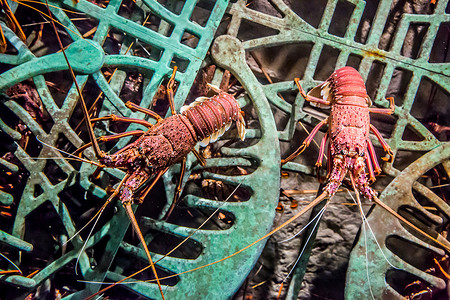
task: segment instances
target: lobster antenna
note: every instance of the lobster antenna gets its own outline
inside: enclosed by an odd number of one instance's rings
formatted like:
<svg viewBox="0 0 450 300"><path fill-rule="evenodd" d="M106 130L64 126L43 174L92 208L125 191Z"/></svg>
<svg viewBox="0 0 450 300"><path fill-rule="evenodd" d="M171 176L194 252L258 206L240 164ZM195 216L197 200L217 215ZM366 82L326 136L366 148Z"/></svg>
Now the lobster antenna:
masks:
<svg viewBox="0 0 450 300"><path fill-rule="evenodd" d="M42 141L36 136L36 138L39 142L45 146L62 153L69 156L71 158L70 159L79 161L91 164L101 168L104 168L105 166L96 162L81 158L74 155L70 153L64 151ZM32 159L68 159L66 158L60 157L55 158L51 157L41 158L37 157L39 158L29 158Z"/></svg>
<svg viewBox="0 0 450 300"><path fill-rule="evenodd" d="M181 242L175 247L154 263L156 263L160 261L172 253L177 249L189 239L198 231L215 215L235 193L241 185L241 183L239 183L226 199L222 202L210 216L196 229L190 234Z"/></svg>
<svg viewBox="0 0 450 300"><path fill-rule="evenodd" d="M54 8L61 10L65 12L70 12L68 13L76 14L84 16L86 14L77 11L61 8L57 6L49 4L48 6ZM34 3L35 4L44 5L46 4L39 1L31 0L11 0L21 5L25 5L24 2ZM34 9L36 10L41 13L43 13L35 8ZM26 26L28 25L23 25Z"/></svg>
<svg viewBox="0 0 450 300"><path fill-rule="evenodd" d="M69 239L63 244L65 245L76 236L84 229L95 219L95 222L84 243L80 251L76 261L75 268L75 272L77 276L77 266L80 258L90 238L97 223L100 218L102 213L106 207L119 192L120 189L123 184L130 176L129 174L126 174L117 187L111 195L103 205L99 211L91 218L87 224L86 224Z"/></svg>
<svg viewBox="0 0 450 300"><path fill-rule="evenodd" d="M48 0L45 0L46 5L51 23L58 41L58 43L66 61L72 78L74 82L77 92L80 97L82 110L86 120L88 129L88 133L91 141L93 149L97 157L103 157L104 153L100 149L95 136L92 126L90 117L80 88L77 81L76 77L66 54L61 40L56 28L55 21L51 16L50 8L48 4ZM96 213L97 218L77 258L76 265L77 266L81 254L85 248L90 237L99 219L107 204L118 194L120 187L123 183L129 176L125 175L118 187L102 207L103 208ZM77 269L75 266L75 272L77 275ZM93 219L87 223L89 224ZM83 230L87 224L82 228ZM81 230L76 233L78 234Z"/></svg>
<svg viewBox="0 0 450 300"><path fill-rule="evenodd" d="M83 229L95 218L95 221L83 245L78 254L75 265L75 274L78 275L78 266L79 260L83 252L84 251L91 236L95 227L98 222L105 207L104 205L101 210L98 211L96 215L97 217L92 218L81 230L76 233L77 234Z"/></svg>
<svg viewBox="0 0 450 300"><path fill-rule="evenodd" d="M56 28L55 21L51 16L50 8L48 4L48 0L44 0L48 11L48 17L50 17L51 23L58 41L59 45L69 69L72 78L76 87L76 89L81 101L81 105L84 116L87 123L88 131L89 136L92 143L93 149L97 157L103 157L104 153L100 149L95 136L92 126L90 117L80 88L73 70L66 54L61 40ZM107 204L116 196L119 191L120 187L123 183L129 176L125 175L118 187L102 207L102 209L96 214L97 218L92 229L91 230L86 241L83 246L77 259L76 266L77 266L79 259L95 227L95 226ZM75 268L75 272L77 275L77 268ZM91 221L87 222L90 223ZM86 226L85 225L82 229Z"/></svg>
<svg viewBox="0 0 450 300"><path fill-rule="evenodd" d="M181 275L189 273L211 266L226 260L244 251L269 237L283 228L315 206L321 202L327 197L327 193L325 191L300 211L288 220L283 223L262 237L243 248L223 258L218 260L199 267L194 268L183 272L166 276L158 279L162 280L172 278ZM113 287L116 284L122 283L126 280L129 279L151 267L150 265L146 267L125 278L115 283L111 283ZM86 299L92 299L92 297L104 291L111 287L108 287L91 296ZM155 281L154 279L143 281L146 282L150 282ZM78 280L81 282L85 282L87 281ZM100 282L98 283L105 284L104 282ZM129 283L135 283L134 281Z"/></svg>
<svg viewBox="0 0 450 300"><path fill-rule="evenodd" d="M111 202L115 195L116 196L117 195L116 190L118 190L117 188L112 195L108 198L102 206L90 220L80 229L62 245L64 246L66 245L82 231L97 217L99 218L101 213L103 212L107 205ZM119 185L119 187L121 186L124 181L123 179L122 181Z"/></svg>
<svg viewBox="0 0 450 300"><path fill-rule="evenodd" d="M372 289L369 273L368 256L367 238L366 227L366 223L364 222L364 218L362 214L361 216L363 228L364 237L365 253L366 260L365 261L366 277L368 281L369 289L371 296L372 299L375 299ZM384 257L384 253L382 251L383 255ZM390 264L389 260L388 263Z"/></svg>
<svg viewBox="0 0 450 300"><path fill-rule="evenodd" d="M373 201L377 204L379 205L399 220L403 222L410 227L421 234L425 237L429 239L443 247L445 250L450 251L450 243L446 240L440 241L422 230L407 220L392 209L375 196L373 196Z"/></svg>
<svg viewBox="0 0 450 300"><path fill-rule="evenodd" d="M368 256L367 237L366 228L363 216L362 218L363 226L364 239L365 249L365 256L366 260L365 261L366 273L366 277L368 281L369 289L371 296L372 299L375 300L375 296L374 296L371 284L369 273L369 267L368 260L369 262ZM383 255L384 257L384 253L382 251ZM388 263L390 264L389 260ZM377 243L378 245L378 242Z"/></svg>
<svg viewBox="0 0 450 300"><path fill-rule="evenodd" d="M4 258L10 263L19 271L20 275L22 275L23 274L19 267L12 261L7 257L0 252L0 256L2 256Z"/></svg>
<svg viewBox="0 0 450 300"><path fill-rule="evenodd" d="M19 38L24 42L26 42L26 37L21 26L15 16L10 7L8 3L8 1L2 1L2 4L3 10L7 16L7 17L12 24L15 28L17 32L16 33ZM2 36L3 42L5 42L5 38L2 30Z"/></svg>
<svg viewBox="0 0 450 300"><path fill-rule="evenodd" d="M285 276L283 280L279 290L277 300L281 294L282 289L284 284L289 276L291 275L302 256L315 230L319 223L319 222L323 215L331 200L331 198L329 198L325 205L319 212L302 230L303 230L308 227L308 225L312 222L317 219L312 229L311 233L307 238L306 242L305 242L303 247L292 267L288 274ZM296 234L296 235L300 233L300 232Z"/></svg>
<svg viewBox="0 0 450 300"><path fill-rule="evenodd" d="M81 101L81 106L87 125L88 134L95 154L97 158L102 158L106 156L105 152L103 152L100 148L96 138L94 132L90 116L80 88L77 81L75 74L72 68L65 51L61 40L56 28L55 22L53 18L51 18L51 23L58 41L59 45L69 69L72 78ZM49 15L51 15L50 7L48 5L48 0L45 0L46 5ZM120 185L115 191L111 199L119 192ZM164 299L164 295L162 291L161 287L158 281L158 285L161 293L162 298ZM150 264L154 270L154 266L150 259ZM155 276L157 280L158 280L158 276L155 271ZM97 217L95 224L97 223L99 217ZM123 181L129 176L125 176ZM83 247L84 250L86 242ZM93 229L92 229L90 234L92 233Z"/></svg>
<svg viewBox="0 0 450 300"><path fill-rule="evenodd" d="M65 51L61 40L56 28L55 21L54 19L50 17L52 26L54 30L56 36L61 50L66 61L72 78L74 82L76 89L81 101L81 107L87 124L88 134L91 141L93 149L95 153L98 158L104 157L104 152L100 150L97 140L95 137L94 131L91 123L91 119L83 97L74 72L71 66ZM48 5L48 0L45 0L46 6L47 4L48 14L51 15L50 9Z"/></svg>
<svg viewBox="0 0 450 300"><path fill-rule="evenodd" d="M291 240L300 234L313 222L318 218L320 219L328 205L328 202L319 212L319 213L310 220L305 226L292 236L286 239L281 241L277 241L277 243L283 243Z"/></svg>
<svg viewBox="0 0 450 300"><path fill-rule="evenodd" d="M210 216L197 228L192 232L175 247L156 261L155 260L154 265L169 255L187 241L199 230L211 219L234 194L238 189L242 185L239 183L226 199L222 202ZM125 280L133 277L151 266L150 265L145 268L125 278L120 281L112 283L101 282L97 282L89 281L79 280L79 282L99 284L109 284L109 286L101 290L86 299L91 299L98 294L102 293L118 284L123 284L134 283L136 282L122 282Z"/></svg>
<svg viewBox="0 0 450 300"><path fill-rule="evenodd" d="M63 24L57 20L56 20L49 15L38 9L30 5L23 3L26 2L36 3L49 6L58 9L68 12L76 14L82 14L82 13L61 8L53 5L49 5L48 3L45 4L38 1L33 1L27 0L29 1L25 1L11 0L21 5L29 8L50 19L66 29L67 30L73 33L81 38L84 38L79 33L71 29ZM51 21L46 21L46 23L51 23ZM25 27L29 25L24 25L21 27ZM36 24L32 24L30 25L34 25Z"/></svg>
<svg viewBox="0 0 450 300"><path fill-rule="evenodd" d="M356 198L356 200L350 192L351 191L347 190L348 193L359 209L363 224L368 226L370 232L374 240L382 254L385 260L391 267L395 269L399 269L399 268L395 266L389 261L384 252L381 246L376 238L371 226L364 213L362 210L362 203L360 200L359 194L355 192L357 200Z"/></svg>
<svg viewBox="0 0 450 300"><path fill-rule="evenodd" d="M372 299L375 299L372 289L370 280L369 271L368 261L367 244L367 240L366 229L365 225L367 221L367 225L368 224L367 220L364 222L365 217L362 208L361 199L360 201L359 193L356 187L353 175L350 171L349 173L350 177L352 186L356 196L356 202L353 197L349 191L349 195L350 194L352 198L357 204L361 216L364 235L365 250L366 262L365 260L366 272L366 277L368 281L370 294L371 294ZM382 251L383 256L390 265L392 266L392 265L387 259L384 255L384 252L383 252L380 247L381 253ZM378 242L375 237L375 240L379 248ZM369 227L371 231L370 224L369 226Z"/></svg>

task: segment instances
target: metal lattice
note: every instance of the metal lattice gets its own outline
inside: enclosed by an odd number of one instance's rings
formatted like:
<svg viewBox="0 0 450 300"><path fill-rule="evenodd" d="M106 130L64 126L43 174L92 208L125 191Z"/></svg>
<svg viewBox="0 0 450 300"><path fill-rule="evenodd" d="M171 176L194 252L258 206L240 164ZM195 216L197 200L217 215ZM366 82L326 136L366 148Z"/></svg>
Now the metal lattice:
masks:
<svg viewBox="0 0 450 300"><path fill-rule="evenodd" d="M394 96L396 103L395 119L384 119L378 123L397 157L395 161L384 165L383 170L387 175L398 176L406 161L403 157L404 153L427 152L443 144L416 117L424 118L420 111L425 104L424 99L427 93L438 93L442 104L448 108L449 92L449 67L444 47L436 37L445 38L446 23L449 19L447 1L438 1L435 6L428 1L420 4L423 15L402 13L398 3L390 0L373 3L362 1L323 1L319 3L293 2L288 4L280 0L267 2L259 1L247 5L246 1L238 1L231 6L229 11L231 18L227 36L216 39L213 49L217 49L216 61L233 72L256 97L267 99L278 116L287 116L285 121L278 126L278 135L281 142L301 143L296 130L298 121L314 126L328 114L310 107L298 93L292 79L300 76L302 86L307 90L321 83L336 69L349 65L357 68L366 82L369 94L377 107L388 107L387 96ZM363 298L370 295L369 291L360 289L361 285L367 287L367 281L361 280L364 267L359 256L356 264L350 266L346 288L348 298ZM283 166L282 170L313 174L311 153L306 151L300 158ZM371 270L371 284L376 298L391 287L385 285L384 275ZM302 279L309 253L304 253L306 258L301 260L301 268L294 277L294 281ZM296 283L289 292L288 297L296 298L300 285ZM447 219L449 212L447 206L439 202L439 210ZM446 162L448 157L439 151L434 154L438 161ZM372 221L392 219L391 215L385 217ZM422 272L421 278L430 280L429 276ZM395 196L394 190L390 189L388 195ZM415 39L415 45L404 42ZM414 207L424 211L417 202ZM402 236L408 236L403 229ZM370 19L370 11L375 13ZM373 144L380 145L375 139ZM376 258L371 264L378 263ZM364 252L360 248L359 255ZM381 235L379 241L383 244Z"/></svg>
<svg viewBox="0 0 450 300"><path fill-rule="evenodd" d="M36 90L44 116L35 117L15 100L7 97L2 100L6 113L0 122L2 133L7 134L6 151L15 157L0 161L9 172L23 174L23 191L2 191L2 205L18 205L12 224L0 233L7 254L21 266L34 264L37 273L30 278L23 276L2 276L1 280L19 289L4 289L8 296L42 292L47 284L72 298L84 297L99 291L101 284L79 283L76 279L101 282L105 280L117 281L146 263L145 255L138 245L124 240L129 222L120 205L115 205L110 212L110 219L104 221L88 241L85 249L81 252L86 237L83 233L64 247L64 242L86 222L85 217L107 197L106 187L124 175L120 170L105 170L99 180L91 177L96 168L89 164L72 163L62 158L60 153L37 142L35 137L53 147L75 149L87 142L77 128L80 118L77 107L78 95L67 74L67 66L59 49L50 49L56 45L54 39L47 50L36 44L30 49L1 22L11 51L0 55L4 72L0 76L0 89L4 94L15 88L31 97ZM113 113L134 118L143 118L142 113L133 113L124 106L124 87L130 84L130 77L139 75L142 81L139 104L144 107L156 107L159 86L171 75L173 66L177 65L175 104L177 109L184 103L229 1L161 1L164 5L155 1L120 1L96 2L67 0L49 2L52 13L63 27L63 42L68 45L66 52L80 84L90 104L101 91L102 106L97 113L101 116ZM233 188L241 184L235 199L225 203L194 189L183 193L183 209L186 214L194 214L197 223L218 208L223 217L213 219L218 225L197 231L195 226L160 220L172 203L159 198L173 199L174 180L179 172L179 166L175 166L163 177L163 194L151 194L147 200L141 223L156 262L169 250L167 245L151 245L160 236L179 240L195 232L183 250L186 256L166 257L157 264L160 271L168 275L183 272L215 261L245 246L268 231L272 223L279 186L279 148L272 145L276 132L268 104L257 97L242 103L257 110L257 122L264 133L257 137L249 135L250 144L233 145L233 135L224 136L229 146L222 149L220 157L207 159L207 166L203 168L189 154L184 182L192 182L190 175L221 182ZM170 300L178 297L219 298L234 294L263 248L261 243L238 258L234 258L216 266L185 274L165 283L164 293ZM157 285L147 282L138 282L123 286L137 296L160 298ZM47 226L40 240L33 238L30 232L39 229L39 225ZM87 19L88 28L79 25L72 18L80 13ZM96 133L100 135L117 130L111 125L96 128ZM122 148L130 140L125 138L112 146L112 150ZM78 276L73 276L76 257L80 255ZM63 81L58 88L48 82L56 79ZM86 150L85 155L94 160L92 153ZM233 173L233 169L241 170L240 177ZM12 115L22 126L9 120ZM52 34L50 28L42 37ZM59 278L66 278L64 283L58 283ZM148 16L151 22L144 24Z"/></svg>

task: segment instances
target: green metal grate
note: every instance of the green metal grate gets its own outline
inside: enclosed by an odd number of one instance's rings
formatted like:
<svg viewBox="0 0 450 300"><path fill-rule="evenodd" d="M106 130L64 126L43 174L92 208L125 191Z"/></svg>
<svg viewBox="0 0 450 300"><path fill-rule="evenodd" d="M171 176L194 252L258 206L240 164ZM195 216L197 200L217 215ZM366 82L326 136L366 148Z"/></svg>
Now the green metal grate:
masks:
<svg viewBox="0 0 450 300"><path fill-rule="evenodd" d="M416 117L423 117L420 112L424 103L424 93L437 92L443 105L448 105L450 87L448 59L443 58L438 49L445 54L445 50L436 37L449 27L448 1L438 1L436 5L423 2L421 9L429 14L403 14L397 10L394 1L389 0L372 3L361 1L322 1L318 3L294 2L288 4L280 0L274 0L269 3L262 1L253 2L248 5L246 1L238 1L229 8L231 18L227 36L216 39L215 46L222 51L216 58L218 63L226 66L251 87L252 92L268 100L274 112L286 120L278 124L278 136L280 141L293 143L296 147L302 140L296 130L298 122L314 126L329 113L320 111L306 104L292 81L293 77L301 77L301 83L306 91L322 82L336 69L349 65L358 69L365 81L375 106L388 107L387 96L394 96L396 103L395 117L377 121L397 157L395 162L383 165L384 173L396 177L405 163L404 154L419 151L423 153L447 143L439 141ZM361 271L348 273L347 298L360 298L370 295L368 290L359 289L365 284L361 274L364 268L359 257L358 262L349 269ZM295 161L285 164L282 170L311 174L315 173L311 162L317 159L308 157L307 151ZM390 287L385 285L384 273L376 276L371 283L373 289L380 293ZM303 277L309 255L306 253L294 278L294 282ZM295 299L300 287L300 282L292 285L288 297ZM420 33L414 45L405 44L405 40L411 40L413 31ZM240 54L237 58L223 55L224 50ZM448 217L448 206L439 206L444 216ZM442 162L447 161L447 156L434 152ZM389 21L394 18L399 21L393 25ZM375 12L371 20L369 11ZM392 189L389 195L396 196ZM378 141L374 140L374 144L379 147ZM260 133L256 131L252 133L256 136ZM430 278L422 274L422 278Z"/></svg>
<svg viewBox="0 0 450 300"><path fill-rule="evenodd" d="M78 236L66 247L62 244L86 222L84 214L88 215L108 196L104 188L124 175L120 170L105 170L97 181L90 178L96 167L84 163L80 166L64 159L59 152L36 143L34 136L55 147L73 149L87 143L75 128L80 119L77 106L78 96L72 82L65 79L67 67L58 49L43 49L37 44L31 50L16 37L4 24L0 23L8 40L10 52L0 55L4 72L0 76L0 89L3 93L18 83L35 87L42 102L43 111L49 118L47 123L34 119L26 109L12 99L5 98L1 103L26 126L22 133L10 123L8 116L2 116L1 130L12 138L7 147L14 156L13 164L5 160L0 161L4 167L16 173L18 168L28 175L21 193L13 193L17 199L2 191L2 204L18 206L10 229L0 232L8 254L21 266L33 265L37 256L46 258L33 268L40 270L31 278L20 276L2 276L1 280L19 289L7 289L9 296L26 295L49 284L73 298L85 297L98 291L102 285L76 282L76 278L91 281L118 280L135 268L146 266L146 258L141 248L123 240L129 223L121 206L116 204L110 211L110 219L104 221L89 240L85 250L80 253L86 235ZM77 80L91 104L101 90L104 96L99 115L118 114L134 118L143 118L143 114L130 112L121 98L132 75L141 74L143 83L138 101L142 107L158 107L158 87L171 75L173 66L177 65L175 104L177 109L184 103L229 1L157 1L119 1L97 2L49 1L53 15L65 28L61 30L69 59L77 74ZM175 166L164 176L162 184L166 194L151 194L142 213L141 223L150 244L160 234L181 239L195 232L190 241L196 256L188 252L187 257L166 257L158 263L158 268L167 274L174 274L210 263L238 250L268 231L272 222L279 188L279 150L271 141L276 137L274 123L266 102L254 97L254 101L240 101L245 105L256 108L258 124L266 132L257 138L249 136L250 144L224 147L219 158L207 159L207 167L201 168L192 156L188 156L188 171L182 180L187 183L192 172L203 179L220 181L232 187L241 184L240 190L249 195L247 199L225 203L196 191L186 191L183 197L185 213L196 214L194 221L219 208L232 225L195 231L192 225L171 223L161 220L171 203L160 199L173 199L174 178L178 176L179 166ZM231 259L222 264L179 276L163 290L168 299L180 297L213 298L231 296L241 284L262 249L260 244L239 258ZM160 298L157 286L152 283L139 282L123 286L133 294L153 298ZM33 238L30 232L40 219L45 228L40 241ZM73 20L75 12L81 13L91 26L86 29ZM98 125L96 129L98 135L116 131L115 127ZM239 177L223 170L239 168L248 171ZM112 146L112 150L122 148L130 140L125 138ZM80 255L78 278L74 276L75 259ZM149 245L155 252L153 260L161 259L163 252ZM105 74L118 67L109 84ZM63 82L56 88L48 83L56 78ZM29 135L28 146L21 145L24 135ZM67 278L64 284L58 286L58 278ZM151 22L143 26L144 19L150 15ZM94 160L93 154L86 149L85 155ZM92 38L80 38L91 31ZM22 257L14 249L25 252ZM233 142L233 136L223 138ZM216 217L214 222L224 223ZM47 219L55 222L47 225ZM118 289L123 293L130 297L123 289ZM50 160L40 158L58 157Z"/></svg>

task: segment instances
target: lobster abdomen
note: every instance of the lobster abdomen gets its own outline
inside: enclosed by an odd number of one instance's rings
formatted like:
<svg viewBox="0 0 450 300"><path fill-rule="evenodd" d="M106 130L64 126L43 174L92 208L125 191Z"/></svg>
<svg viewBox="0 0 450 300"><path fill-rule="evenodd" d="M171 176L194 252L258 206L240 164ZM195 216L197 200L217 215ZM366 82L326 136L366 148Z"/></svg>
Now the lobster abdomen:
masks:
<svg viewBox="0 0 450 300"><path fill-rule="evenodd" d="M209 98L204 97L198 98L195 102L188 106L182 107L182 115L186 116L189 121L193 126L196 133L196 137L198 141L204 140L204 144L208 144L210 141L214 141L227 130L233 121L237 122L238 131L242 140L245 132L245 126L243 118L241 114L239 105L233 96L224 92L220 92L219 94L213 97Z"/></svg>
<svg viewBox="0 0 450 300"><path fill-rule="evenodd" d="M359 97L365 99L369 99L363 79L358 71L351 67L344 67L335 71L327 80L329 83L330 88L333 93L335 99L339 100L345 97L352 96Z"/></svg>

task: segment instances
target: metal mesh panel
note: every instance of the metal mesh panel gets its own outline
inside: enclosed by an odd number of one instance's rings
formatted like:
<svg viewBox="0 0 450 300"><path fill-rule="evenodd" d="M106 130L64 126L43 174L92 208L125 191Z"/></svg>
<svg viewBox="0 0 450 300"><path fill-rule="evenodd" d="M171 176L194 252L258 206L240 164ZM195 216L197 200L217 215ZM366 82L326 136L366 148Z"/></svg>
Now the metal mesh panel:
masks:
<svg viewBox="0 0 450 300"><path fill-rule="evenodd" d="M30 278L18 275L1 277L6 283L22 289L4 289L9 296L43 292L48 285L51 293L56 291L73 298L87 297L99 290L102 284L80 282L76 279L99 282L118 280L148 263L141 247L126 235L129 222L120 204L112 204L83 249L87 233L83 232L66 245L65 241L84 225L92 214L107 197L107 188L124 176L121 170L105 169L98 180L92 176L96 168L90 164L68 161L61 153L40 143L36 139L62 150L72 151L87 142L79 109L77 92L67 72L67 65L52 36L51 30L44 30L42 44L33 44L30 49L1 22L10 50L0 56L3 72L0 78L0 90L10 96L3 96L2 103L4 111L0 125L7 138L5 145L9 160L2 160L2 165L12 173L24 175L22 180L14 183L16 191L2 191L2 205L12 205L13 217L1 232L7 255L25 269L26 275L35 270L39 271ZM70 0L50 2L50 8L57 21L69 59L89 106L99 99L97 115L102 116L113 113L134 118L143 118L143 113L134 113L125 107L123 98L130 98L127 92L136 88L130 99L144 107L166 110L167 106L157 93L165 90L161 87L177 65L175 105L178 110L185 101L229 1L141 1L75 2ZM175 165L164 177L155 193L151 193L141 210L141 225L162 275L171 275L205 265L240 249L268 231L274 216L273 210L279 187L279 165L271 163L279 159L279 150L270 143L275 133L273 121L260 115L259 122L268 131L265 136L253 140L257 147L249 147L247 143L235 146L233 133L224 137L220 144L229 143L218 158L207 159L207 166L203 169L192 155L188 155L188 171L182 179L191 189L184 192L180 212L175 212L177 221L167 222L161 219L170 206L180 167ZM192 296L203 298L215 298L234 294L262 249L261 244L247 252L244 259L231 259L222 264L163 281L165 294L168 298ZM192 184L196 177L222 183L230 188L228 194L241 183L234 200L224 204L224 197L207 195ZM132 298L125 288L134 295L155 298L160 297L157 286L151 282L136 282L117 289L114 294ZM26 91L28 100L37 102L39 117L13 97ZM123 131L113 124L96 124L97 136ZM173 257L162 256L189 234L195 234ZM219 213L202 230L194 229L219 207ZM241 99L242 104L267 110L267 104L258 100L253 103ZM107 147L113 151L124 147L131 139L125 138ZM89 149L83 153L89 158L95 160ZM138 279L151 279L151 273L146 273ZM79 25L75 17L81 17L86 21ZM74 276L78 256L78 275ZM139 128L134 124L126 130ZM15 249L25 252L22 257Z"/></svg>

